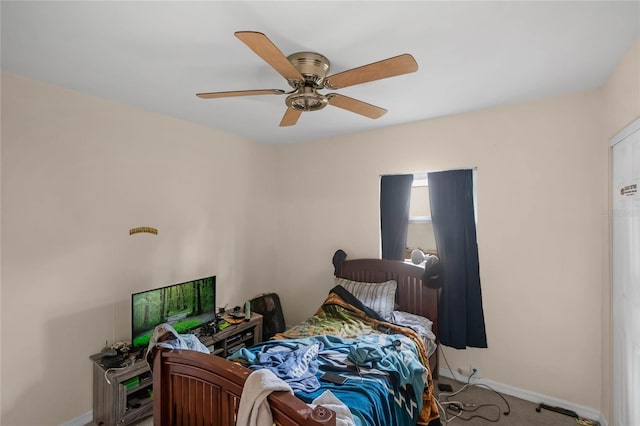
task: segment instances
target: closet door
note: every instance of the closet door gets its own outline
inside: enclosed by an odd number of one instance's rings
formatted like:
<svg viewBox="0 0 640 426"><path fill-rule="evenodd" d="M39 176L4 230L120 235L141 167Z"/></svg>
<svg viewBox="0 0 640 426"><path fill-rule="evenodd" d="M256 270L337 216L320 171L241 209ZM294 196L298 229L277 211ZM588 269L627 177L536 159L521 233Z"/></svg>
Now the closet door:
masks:
<svg viewBox="0 0 640 426"><path fill-rule="evenodd" d="M619 426L640 425L640 232L640 118L614 138L612 152L613 161L612 180L612 237L613 307L613 392L614 424Z"/></svg>

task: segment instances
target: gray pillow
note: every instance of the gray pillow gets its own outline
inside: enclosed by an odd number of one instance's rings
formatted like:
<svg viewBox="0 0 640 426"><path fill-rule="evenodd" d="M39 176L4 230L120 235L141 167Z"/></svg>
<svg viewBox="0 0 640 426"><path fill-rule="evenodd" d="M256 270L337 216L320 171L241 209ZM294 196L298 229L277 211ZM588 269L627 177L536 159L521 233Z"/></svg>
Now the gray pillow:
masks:
<svg viewBox="0 0 640 426"><path fill-rule="evenodd" d="M394 309L395 295L397 287L397 282L392 280L381 283L372 283L358 282L335 277L335 285L339 285L343 287L352 294L365 305L376 312L383 318L388 321L391 319L391 315Z"/></svg>

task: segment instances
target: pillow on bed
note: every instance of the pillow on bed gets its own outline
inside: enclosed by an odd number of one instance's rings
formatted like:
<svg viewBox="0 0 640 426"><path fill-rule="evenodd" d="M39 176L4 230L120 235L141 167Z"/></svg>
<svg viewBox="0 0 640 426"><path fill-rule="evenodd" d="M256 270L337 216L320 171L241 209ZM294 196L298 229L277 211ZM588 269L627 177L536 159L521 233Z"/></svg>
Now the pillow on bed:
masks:
<svg viewBox="0 0 640 426"><path fill-rule="evenodd" d="M435 343L436 337L432 330L433 322L427 318L406 312L394 310L391 315L390 322L413 329L421 338L425 344L429 357L437 348Z"/></svg>
<svg viewBox="0 0 640 426"><path fill-rule="evenodd" d="M401 311L395 310L392 313L391 318L396 324L406 326L410 326L415 325L423 328L431 332L433 324L433 322L427 318L419 315Z"/></svg>
<svg viewBox="0 0 640 426"><path fill-rule="evenodd" d="M395 297L397 286L397 282L392 280L381 283L372 283L358 282L336 277L335 284L343 287L364 304L379 314L384 319L388 321L394 309Z"/></svg>

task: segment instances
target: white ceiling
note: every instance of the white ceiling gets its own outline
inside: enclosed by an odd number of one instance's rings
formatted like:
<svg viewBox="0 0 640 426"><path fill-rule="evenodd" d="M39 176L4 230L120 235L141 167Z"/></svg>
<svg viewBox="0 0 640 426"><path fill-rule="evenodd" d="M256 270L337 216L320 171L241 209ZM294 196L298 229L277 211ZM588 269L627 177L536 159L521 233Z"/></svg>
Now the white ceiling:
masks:
<svg viewBox="0 0 640 426"><path fill-rule="evenodd" d="M0 10L2 22L2 69L18 74L197 123L265 143L291 143L368 130L490 107L600 87L640 33L640 1L529 2L391 1L284 1L114 2L2 1ZM303 113L296 126L284 128L277 126L285 111L284 96L260 96L206 100L195 97L198 92L256 89L290 89L285 80L233 35L236 30L261 31L286 55L299 51L314 51L329 57L332 74L404 53L412 53L419 65L418 72L341 89L337 92L390 110L382 118L374 120L331 106L320 111Z"/></svg>

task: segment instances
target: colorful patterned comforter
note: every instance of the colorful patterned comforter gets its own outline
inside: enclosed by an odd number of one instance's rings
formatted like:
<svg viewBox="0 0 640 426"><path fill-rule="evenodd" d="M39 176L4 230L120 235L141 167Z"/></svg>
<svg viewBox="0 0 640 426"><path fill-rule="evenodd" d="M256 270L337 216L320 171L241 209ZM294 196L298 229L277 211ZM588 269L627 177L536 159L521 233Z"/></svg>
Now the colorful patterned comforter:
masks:
<svg viewBox="0 0 640 426"><path fill-rule="evenodd" d="M269 368L291 385L296 396L309 403L328 389L349 407L357 424L374 426L385 425L438 424L438 414L426 349L422 340L416 332L408 328L386 322L340 287L336 287L312 317L282 333L277 334L272 340L241 351L232 356L236 361L240 361L252 368ZM326 382L318 378L326 371L336 372L349 379L341 385Z"/></svg>

